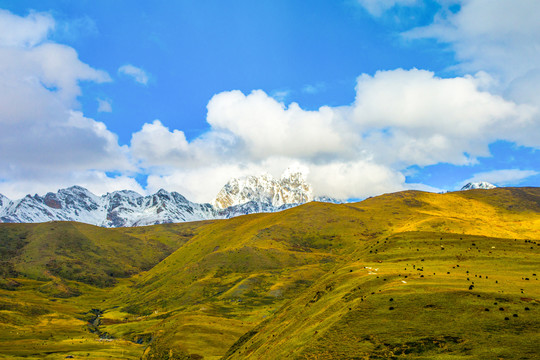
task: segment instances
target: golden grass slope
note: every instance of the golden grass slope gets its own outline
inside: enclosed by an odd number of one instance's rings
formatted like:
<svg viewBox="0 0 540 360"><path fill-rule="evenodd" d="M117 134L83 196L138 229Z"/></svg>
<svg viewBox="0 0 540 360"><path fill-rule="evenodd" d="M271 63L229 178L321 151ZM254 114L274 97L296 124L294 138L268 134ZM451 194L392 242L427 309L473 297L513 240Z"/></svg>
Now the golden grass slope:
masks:
<svg viewBox="0 0 540 360"><path fill-rule="evenodd" d="M26 282L16 290L0 292L0 300L13 305L3 316L11 332L32 329L27 338L0 336L0 353L23 351L25 341L43 344L31 354L59 354L59 343L65 354L75 353L77 349L64 347L63 340L42 342L38 328L49 317L82 318L83 323L72 321L68 332L75 338L84 335L106 349L91 350L82 339L80 354L96 358L104 354L116 358L173 359L203 358L272 359L378 359L395 358L434 359L533 358L539 349L539 291L537 275L540 270L540 190L536 188L501 188L440 194L411 191L384 195L353 204L311 203L279 213L250 215L222 221L109 230L73 224L77 231L57 239L55 250L76 239L99 233L100 249L116 249L97 252L91 264L100 264L100 257L119 259L119 268L134 269L131 278L114 277L115 286L102 289L82 283L81 279L62 277L63 284L78 290L81 295L49 302L55 296L37 289L54 286L54 280L37 276L43 267L35 266L34 280L11 279L6 281ZM85 317L92 307L102 310L98 332L111 334L116 340L106 343L96 341L97 333L88 333ZM148 270L141 265L160 257L160 246L177 250ZM27 309L12 307L18 300L27 303ZM122 247L122 242L135 244L129 249ZM137 256L137 245L147 252ZM54 257L66 256L56 251Z"/></svg>
<svg viewBox="0 0 540 360"><path fill-rule="evenodd" d="M203 229L196 237L153 269L136 279L133 289L136 296L125 297L125 302L134 304L135 308L149 308L162 313L180 307L183 312L240 320L254 324L265 319L275 317L274 313L288 301L298 301L299 293L314 299L328 290L321 285L322 279L343 268L351 266L380 268L379 264L389 262L398 264L386 271L404 269L422 258L440 275L459 262L476 264L480 269L498 272L516 270L515 276L528 273L538 259L537 254L522 254L520 246L530 250L524 239L537 241L539 230L538 189L499 189L486 199L482 192L452 193L442 195L418 192L405 192L385 195L358 203L340 205L312 203L277 214L259 214L216 223ZM189 353L202 354L199 349L189 346L180 339L163 341L182 348ZM470 250L472 236L483 244L487 241L497 242L488 248ZM328 321L341 319L342 314L331 306L330 312L322 315ZM296 333L288 337L296 340L291 343L292 348L298 349L300 335ZM296 325L302 322L288 312L283 316ZM340 283L344 290L361 285L354 282ZM296 310L305 308L306 302L292 306ZM212 346L201 341L197 346L204 349ZM313 340L313 334L305 333L306 342ZM508 243L519 238L522 242L519 246ZM287 322L276 321L276 326L282 329ZM500 278L501 286L507 286L511 282ZM464 283L461 289L467 292L470 284ZM514 286L511 291L520 292L520 287ZM283 358L291 349L279 353ZM288 349L279 342L278 349ZM269 354L275 354L274 349L269 348ZM240 359L247 354L239 352ZM160 344L158 337L153 344ZM257 359L262 354L255 352ZM171 293L174 288L182 289Z"/></svg>
<svg viewBox="0 0 540 360"><path fill-rule="evenodd" d="M117 278L128 277L141 271L150 269L192 237L200 226L204 226L205 222L153 227L106 229L90 225L72 222L51 222L38 224L1 224L0 229L0 274L11 274L38 280L45 280L57 277L66 280L73 280L101 287L113 285Z"/></svg>
<svg viewBox="0 0 540 360"><path fill-rule="evenodd" d="M404 358L427 359L535 359L539 352L539 291L537 274L539 267L539 204L538 189L500 189L489 196L483 191L439 195L420 193L398 193L372 199L352 206L357 209L368 211L375 224L385 224L391 232L373 230L374 237L350 254L354 257L334 269L305 292L281 308L274 316L246 334L228 350L227 359L397 359Z"/></svg>

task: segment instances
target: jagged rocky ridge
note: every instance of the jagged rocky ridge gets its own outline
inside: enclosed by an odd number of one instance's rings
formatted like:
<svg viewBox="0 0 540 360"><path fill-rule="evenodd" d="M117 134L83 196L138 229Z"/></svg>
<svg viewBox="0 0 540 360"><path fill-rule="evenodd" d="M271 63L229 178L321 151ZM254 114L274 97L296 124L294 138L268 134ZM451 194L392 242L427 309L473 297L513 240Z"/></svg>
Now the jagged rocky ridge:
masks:
<svg viewBox="0 0 540 360"><path fill-rule="evenodd" d="M290 173L277 180L268 175L246 177L229 181L220 192L212 204L199 204L190 201L177 192L168 192L162 189L153 195L143 196L133 191L116 191L99 197L81 186L74 186L44 195L28 195L21 199L12 201L0 194L0 222L23 223L54 221L76 221L106 227L142 226L155 224L227 218L254 213L279 211L314 200L311 187L300 173ZM314 198L320 201L336 201L329 198Z"/></svg>

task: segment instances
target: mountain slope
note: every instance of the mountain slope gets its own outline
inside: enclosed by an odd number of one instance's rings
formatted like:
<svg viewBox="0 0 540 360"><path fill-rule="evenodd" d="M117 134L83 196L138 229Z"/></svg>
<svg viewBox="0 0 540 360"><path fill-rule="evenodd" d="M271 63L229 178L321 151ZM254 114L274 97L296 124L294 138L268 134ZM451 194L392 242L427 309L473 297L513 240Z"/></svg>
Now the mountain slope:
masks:
<svg viewBox="0 0 540 360"><path fill-rule="evenodd" d="M465 194L430 196L420 194L410 197L402 193L372 199L353 206L359 209L375 211L388 207L399 208L399 202L406 202L413 212L418 211L431 216L416 219L409 217L406 231L387 236L383 233L351 254L350 260L333 269L307 290L285 305L270 318L248 332L231 347L224 358L231 359L306 359L327 358L360 359L413 358L417 359L448 358L472 359L485 358L513 358L534 359L538 352L540 303L536 270L540 262L538 237L540 214L538 189L509 189L492 191L489 195L478 191ZM528 224L510 224L520 218ZM495 237L504 227L504 237ZM479 230L480 220L487 223ZM524 236L535 240L514 239ZM431 227L433 231L411 231L415 229L427 230Z"/></svg>
<svg viewBox="0 0 540 360"><path fill-rule="evenodd" d="M68 222L51 222L39 224L3 224L0 228L0 273L9 273L11 277L18 276L39 280L53 280L61 282L72 280L100 287L111 286L120 278L124 278L151 268L179 247L196 233L197 229L207 223L187 223L173 227L163 226L158 229L139 228L106 230L102 228L80 223ZM148 231L152 234L149 238Z"/></svg>
<svg viewBox="0 0 540 360"><path fill-rule="evenodd" d="M495 189L489 195L479 191L443 195L409 191L372 198L360 203L339 205L311 203L279 213L251 215L212 224L161 263L136 279L137 283L122 301L132 309L145 309L162 313L181 307L183 316L201 316L225 324L232 333L240 330L235 322L239 320L253 324L263 321L262 325L251 330L227 354L232 358L264 359L305 357L350 358L357 352L368 352L390 340L398 350L408 342L431 348L434 342L453 342L457 332L473 329L470 322L463 322L447 333L433 332L420 321L411 323L411 337L407 340L371 333L379 339L371 345L351 346L346 354L338 351L352 339L338 335L332 339L337 348L328 348L312 341L315 337L324 341L338 327L343 335L359 326L369 335L371 327L382 327L384 334L397 332L397 327L384 328L388 314L381 309L365 328L350 322L347 314L355 307L364 319L384 303L379 296L366 298L370 293L400 296L407 305L399 315L415 310L411 304L433 297L432 291L442 294L433 306L449 301L462 304L439 314L439 321L450 321L457 311L465 311L468 302L459 300L470 293L466 273L493 277L493 283L476 289L474 293L488 299L503 298L516 310L521 305L520 288L534 298L539 295L530 281L521 280L525 274L531 277L538 259L538 247L529 245L540 231L540 213L537 206L540 195L538 189ZM167 320L165 335L156 337L146 354L158 356L161 350L175 348L198 354L205 348L207 353L219 354L224 338L217 347L214 342L216 335L208 328L201 331L195 349L184 343L190 334L173 317ZM484 346L479 336L469 331L457 340L456 349L462 349L461 340ZM508 339L503 332L492 331L491 335L503 344ZM515 344L530 352L532 347L512 338ZM497 291L508 291L510 296L497 296ZM538 322L527 322L533 330L538 328ZM182 291L170 293L172 287L180 287ZM477 348L470 359L483 352ZM476 313L463 312L475 320ZM429 313L422 318L429 322ZM361 307L365 300L369 307Z"/></svg>
<svg viewBox="0 0 540 360"><path fill-rule="evenodd" d="M99 230L99 238L106 242L116 233L146 241L155 240L177 250L156 265L129 278L115 277L117 283L105 290L66 278L65 284L78 290L82 295L55 302L48 301L52 296L41 290L55 280L6 276L6 282L13 281L20 283L10 291L0 290L0 353L39 358L48 353L98 358L186 359L190 358L287 359L339 358L476 359L486 358L531 359L535 357L540 336L540 294L537 271L540 260L540 188L498 188L439 194L410 191L384 195L353 204L310 203L277 213L255 214L205 223L159 225L150 227L121 229L80 228L68 238L54 235L53 243L78 243L78 238ZM142 250L129 253L135 263L141 263ZM125 250L112 243L120 262ZM14 267L27 263L24 257L17 255ZM115 337L111 343L94 341L100 338ZM3 224L0 228L30 225ZM54 251L56 257L64 256L61 251ZM99 264L97 257L88 263ZM87 315L93 326L86 325Z"/></svg>

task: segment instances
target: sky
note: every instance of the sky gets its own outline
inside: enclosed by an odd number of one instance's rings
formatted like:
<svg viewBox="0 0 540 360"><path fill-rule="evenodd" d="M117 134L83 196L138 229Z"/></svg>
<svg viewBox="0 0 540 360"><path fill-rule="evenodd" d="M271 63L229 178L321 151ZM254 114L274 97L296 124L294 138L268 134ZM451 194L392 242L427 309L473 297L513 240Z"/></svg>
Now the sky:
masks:
<svg viewBox="0 0 540 360"><path fill-rule="evenodd" d="M194 202L210 202L229 178L266 173L278 177L289 169L302 171L317 195L353 200L400 190L453 191L471 181L487 181L500 186L540 186L540 21L540 2L536 0L202 0L198 1L56 0L0 0L0 192L13 200L28 194L41 194L74 185L84 186L98 195L126 188L146 195L162 188L179 192Z"/></svg>

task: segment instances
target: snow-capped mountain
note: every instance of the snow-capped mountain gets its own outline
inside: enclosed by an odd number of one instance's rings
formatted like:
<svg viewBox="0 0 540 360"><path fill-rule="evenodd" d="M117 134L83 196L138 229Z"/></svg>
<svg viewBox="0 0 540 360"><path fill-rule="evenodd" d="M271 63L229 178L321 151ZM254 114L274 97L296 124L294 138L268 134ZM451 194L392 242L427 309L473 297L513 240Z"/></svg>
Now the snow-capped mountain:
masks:
<svg viewBox="0 0 540 360"><path fill-rule="evenodd" d="M107 213L106 221L102 226L110 227L133 226L139 226L163 223L168 223L203 220L206 219L221 218L215 210L210 204L199 204L191 202L179 193L175 192L170 193L162 189L152 195L144 197L137 193L132 191L119 191L106 195Z"/></svg>
<svg viewBox="0 0 540 360"><path fill-rule="evenodd" d="M300 172L285 172L280 179L275 179L269 174L264 174L260 176L250 176L232 179L223 187L214 200L213 204L216 208L223 209L233 206L244 204L251 201L261 204L269 205L275 208L278 208L286 204L302 204L314 200L312 186L305 181L304 175Z"/></svg>
<svg viewBox="0 0 540 360"><path fill-rule="evenodd" d="M486 182L470 182L461 188L461 191L475 189L491 189L496 188L496 186L490 183Z"/></svg>
<svg viewBox="0 0 540 360"><path fill-rule="evenodd" d="M96 196L86 189L78 186L74 186L69 188L60 190L56 193L48 193L44 196L36 195L32 196L28 195L22 199L15 201L9 201L9 204L0 210L0 222L29 222L62 221L77 221L105 227L137 226L163 223L180 222L216 218L220 216L210 204L198 204L190 202L181 195L175 192L170 193L164 190L160 190L155 194L148 196L144 196L132 191L118 191L101 196ZM4 197L0 200L4 203L6 198Z"/></svg>
<svg viewBox="0 0 540 360"><path fill-rule="evenodd" d="M144 196L133 191L123 190L97 196L81 186L74 186L41 196L37 195L28 195L21 199L13 201L0 194L0 222L25 223L56 221L76 221L104 227L115 227L138 226L166 223L228 218L254 213L280 211L313 200L312 189L300 173L289 173L277 180L269 175L251 176L232 180L224 186L214 201L215 205L193 203L177 192L168 192L163 189L152 195ZM336 202L328 197L314 200Z"/></svg>

